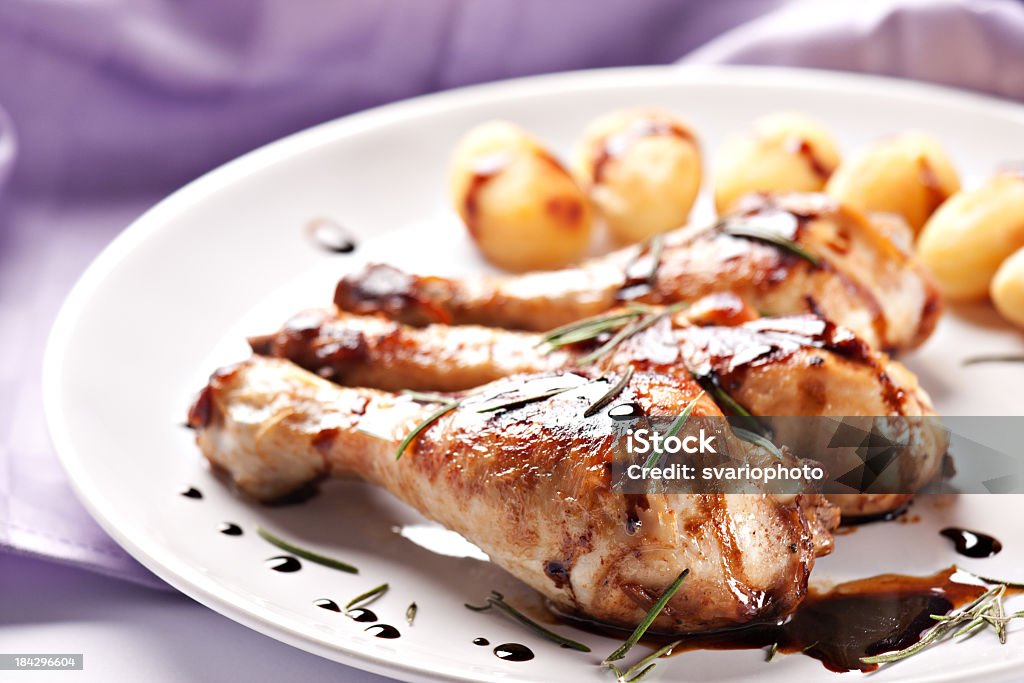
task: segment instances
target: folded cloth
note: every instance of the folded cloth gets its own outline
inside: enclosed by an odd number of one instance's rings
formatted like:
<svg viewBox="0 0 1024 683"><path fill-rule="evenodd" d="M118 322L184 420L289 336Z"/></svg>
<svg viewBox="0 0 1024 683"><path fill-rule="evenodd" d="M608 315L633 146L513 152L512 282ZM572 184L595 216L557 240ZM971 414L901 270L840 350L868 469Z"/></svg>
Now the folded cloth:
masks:
<svg viewBox="0 0 1024 683"><path fill-rule="evenodd" d="M161 195L204 170L278 135L363 107L467 83L572 68L666 62L733 28L689 55L683 62L787 64L907 76L1024 99L1024 4L1013 0L940 0L933 2L862 0L856 3L766 0L627 0L604 3L594 12L591 0L519 0L347 3L313 0L299 7L291 0L229 0L219 3L181 3L159 0L141 4L11 0L0 4L0 99L18 127L20 146L14 177L0 200L0 490L0 545L153 585L161 583L115 545L76 502L49 443L42 414L39 381L43 344L60 302L89 261L127 223ZM0 117L0 179L14 151L10 127Z"/></svg>
<svg viewBox="0 0 1024 683"><path fill-rule="evenodd" d="M914 79L979 91L1024 101L1024 3L1019 0L861 0L847 3L798 0L732 30L687 55L681 63L788 65L861 72Z"/></svg>

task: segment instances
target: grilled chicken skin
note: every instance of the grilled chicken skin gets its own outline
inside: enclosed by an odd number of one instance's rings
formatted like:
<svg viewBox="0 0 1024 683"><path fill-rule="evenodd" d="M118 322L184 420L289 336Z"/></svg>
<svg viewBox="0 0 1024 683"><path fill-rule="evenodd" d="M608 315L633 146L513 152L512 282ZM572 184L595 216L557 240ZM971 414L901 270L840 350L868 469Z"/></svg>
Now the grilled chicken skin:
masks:
<svg viewBox="0 0 1024 683"><path fill-rule="evenodd" d="M605 411L584 419L584 407L608 390L608 384L582 372L501 380L466 397L462 404L430 423L396 460L398 443L438 407L377 390L341 388L284 360L255 357L215 373L189 413L200 449L213 465L227 472L241 490L263 501L278 497L310 481L327 476L355 476L382 487L425 514L477 544L496 563L546 596L560 609L624 627L635 627L657 598L685 567L691 574L654 625L659 630L683 633L732 627L783 617L801 601L815 558L830 551L837 512L819 495L624 495L612 491L612 421ZM634 374L619 399L634 402L650 413L678 413L700 390L692 383L653 374ZM554 396L503 410L480 412L489 402L551 382L567 382L574 388ZM702 398L693 415L719 415L714 403Z"/></svg>
<svg viewBox="0 0 1024 683"><path fill-rule="evenodd" d="M852 333L812 315L757 319L730 326L696 326L690 322L738 317L728 298L719 299L660 322L622 342L597 364L606 371L631 365L636 369L687 378L694 374L724 391L753 415L769 417L777 440L803 456L823 460L838 475L855 468L863 462L855 449L828 448L833 425L780 416L838 416L850 425L852 416L864 416L862 429L881 428L894 441L905 444L893 466L875 482L875 494L833 496L845 516L874 515L898 509L939 472L948 439L937 419L930 399L913 374L883 353L873 351ZM513 374L551 371L575 366L609 336L552 350L544 344L544 335L473 326L432 325L418 329L381 318L314 309L294 316L279 332L250 340L255 353L286 358L340 384L391 389L461 391ZM726 312L716 316L714 304Z"/></svg>
<svg viewBox="0 0 1024 683"><path fill-rule="evenodd" d="M631 247L567 270L512 276L484 276L454 279L409 274L386 265L371 265L340 280L334 298L339 309L357 313L381 312L394 319L417 326L430 323L471 324L529 330L546 330L608 310L628 300L659 304L694 301L713 292L732 291L765 315L785 315L814 311L851 330L875 348L899 350L915 347L927 338L936 324L942 305L938 289L923 267L864 215L818 193L752 197L740 209L709 228L688 227L665 235L663 248ZM779 236L797 246L797 250L778 245Z"/></svg>

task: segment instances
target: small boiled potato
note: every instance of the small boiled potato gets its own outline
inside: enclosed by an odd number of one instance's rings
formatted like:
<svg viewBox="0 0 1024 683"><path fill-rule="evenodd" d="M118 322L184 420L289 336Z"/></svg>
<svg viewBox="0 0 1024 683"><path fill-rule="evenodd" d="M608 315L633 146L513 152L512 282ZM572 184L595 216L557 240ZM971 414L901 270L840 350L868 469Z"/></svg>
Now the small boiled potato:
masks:
<svg viewBox="0 0 1024 683"><path fill-rule="evenodd" d="M971 300L984 298L989 291L991 282L1001 263L1012 253L1024 246L1024 176L1001 172L976 189L957 193L941 206L926 224L918 239L918 254L937 279L945 295L952 300Z"/></svg>
<svg viewBox="0 0 1024 683"><path fill-rule="evenodd" d="M701 160L699 146L689 125L671 112L654 108L636 108L616 111L595 119L586 129L573 154L573 169L581 184L588 188L590 198L604 218L613 237L623 243L640 241L685 224L698 193L701 182Z"/></svg>
<svg viewBox="0 0 1024 683"><path fill-rule="evenodd" d="M843 203L867 212L888 212L902 215L915 234L919 232L932 213L949 197L960 189L959 176L949 157L939 142L925 133L911 131L879 142L840 164L826 186L826 192Z"/></svg>
<svg viewBox="0 0 1024 683"><path fill-rule="evenodd" d="M732 138L725 143L717 156L714 178L716 207L719 213L724 213L735 207L740 197L755 192L815 192L823 189L827 180L841 160L838 146L830 133L816 121L798 113L780 112L759 118L754 123L752 132Z"/></svg>
<svg viewBox="0 0 1024 683"><path fill-rule="evenodd" d="M1024 328L1024 248L1021 248L1004 261L996 273L991 286L991 297L997 310L1008 320L1018 326Z"/></svg>
<svg viewBox="0 0 1024 683"><path fill-rule="evenodd" d="M482 124L469 131L457 145L451 162L450 179L455 208L485 257L497 266L514 271L561 268L579 258L588 246L591 237L592 213L586 196L562 165L530 134L511 123L496 121Z"/></svg>

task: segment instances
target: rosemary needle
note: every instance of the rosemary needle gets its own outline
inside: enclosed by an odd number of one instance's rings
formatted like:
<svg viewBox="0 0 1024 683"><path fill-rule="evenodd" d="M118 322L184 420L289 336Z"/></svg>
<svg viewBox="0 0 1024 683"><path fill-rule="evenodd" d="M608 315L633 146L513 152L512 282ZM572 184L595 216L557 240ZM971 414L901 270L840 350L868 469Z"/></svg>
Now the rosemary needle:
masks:
<svg viewBox="0 0 1024 683"><path fill-rule="evenodd" d="M697 403L705 393L703 389L696 397L689 402L682 412L673 422L663 436L663 441L677 435L681 431ZM659 462L663 454L662 449L655 449L644 464L645 468L652 468Z"/></svg>
<svg viewBox="0 0 1024 683"><path fill-rule="evenodd" d="M441 417L461 404L461 400L451 400L443 404L429 415L415 427L410 432L400 443L397 449L395 460L400 459L407 448L415 439L418 435Z"/></svg>
<svg viewBox="0 0 1024 683"><path fill-rule="evenodd" d="M257 534L267 542L285 551L314 563L338 570L358 575L358 569L352 565L314 552L291 543L273 534L262 527L257 527Z"/></svg>
<svg viewBox="0 0 1024 683"><path fill-rule="evenodd" d="M621 393L628 384L634 373L634 366L629 366L616 382L609 390L586 409L583 414L583 418L588 418L594 415Z"/></svg>
<svg viewBox="0 0 1024 683"><path fill-rule="evenodd" d="M409 626L412 626L416 616L418 609L418 605L413 601L407 608L405 613L405 617L407 622Z"/></svg>
<svg viewBox="0 0 1024 683"><path fill-rule="evenodd" d="M486 604L482 606L476 606L468 604L463 605L468 609L478 612L487 611L493 608L497 608L542 637L566 648L584 652L591 652L590 648L583 644L567 638L547 629L520 612L504 601L502 594L492 590L491 594L487 599Z"/></svg>
<svg viewBox="0 0 1024 683"><path fill-rule="evenodd" d="M389 583L383 583L351 599L344 607L346 612L356 606L362 606L371 603L389 590Z"/></svg>
<svg viewBox="0 0 1024 683"><path fill-rule="evenodd" d="M627 640L604 660L605 664L622 659L647 631L671 599L679 589L689 572L688 568L683 570L655 603L642 621Z"/></svg>
<svg viewBox="0 0 1024 683"><path fill-rule="evenodd" d="M617 683L637 683L647 676L655 667L655 660L670 652L682 642L682 640L677 640L662 647L638 661L638 662L624 672L619 671L613 664L609 663L608 666L616 673L617 679Z"/></svg>

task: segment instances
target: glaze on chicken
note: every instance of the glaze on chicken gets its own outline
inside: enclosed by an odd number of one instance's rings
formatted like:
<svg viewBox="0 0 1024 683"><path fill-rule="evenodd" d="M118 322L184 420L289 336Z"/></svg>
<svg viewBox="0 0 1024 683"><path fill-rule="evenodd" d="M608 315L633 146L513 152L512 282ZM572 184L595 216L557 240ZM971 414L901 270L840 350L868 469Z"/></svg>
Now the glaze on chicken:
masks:
<svg viewBox="0 0 1024 683"><path fill-rule="evenodd" d="M611 489L612 442L606 410L585 419L583 408L608 389L606 380L594 372L560 373L500 380L465 397L461 404L430 423L396 460L398 444L437 407L408 397L365 388L341 388L284 360L256 357L215 373L189 414L201 450L214 466L225 471L242 491L261 500L275 499L324 476L354 476L383 487L430 518L465 536L490 556L491 560L548 597L561 610L623 627L634 627L684 567L691 573L653 626L663 632L691 633L775 620L791 612L804 596L815 558L830 552L837 513L820 495L709 495L619 494ZM636 373L622 391L621 400L634 402L652 414L677 414L701 391L694 382L656 374ZM572 388L554 396L503 410L480 412L481 405L540 382L568 382ZM706 397L697 402L693 415L721 415Z"/></svg>

